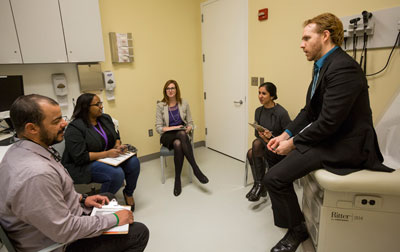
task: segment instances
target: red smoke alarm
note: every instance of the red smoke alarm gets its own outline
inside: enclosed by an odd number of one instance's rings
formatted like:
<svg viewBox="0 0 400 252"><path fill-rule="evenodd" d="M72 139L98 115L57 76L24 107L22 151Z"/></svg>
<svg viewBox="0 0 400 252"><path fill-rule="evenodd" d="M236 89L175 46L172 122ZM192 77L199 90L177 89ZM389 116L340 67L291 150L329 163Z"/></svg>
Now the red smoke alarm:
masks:
<svg viewBox="0 0 400 252"><path fill-rule="evenodd" d="M258 12L258 20L260 21L269 19L268 18L268 8L264 8L266 9L260 9Z"/></svg>

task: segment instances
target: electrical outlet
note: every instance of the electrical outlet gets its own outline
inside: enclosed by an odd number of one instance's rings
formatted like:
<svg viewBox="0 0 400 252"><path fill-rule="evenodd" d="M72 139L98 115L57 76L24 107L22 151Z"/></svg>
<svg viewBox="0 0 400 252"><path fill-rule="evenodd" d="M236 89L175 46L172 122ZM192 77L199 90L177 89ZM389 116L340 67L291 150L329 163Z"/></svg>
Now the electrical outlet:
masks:
<svg viewBox="0 0 400 252"><path fill-rule="evenodd" d="M149 129L148 132L149 137L152 137L153 135L153 130L151 129Z"/></svg>

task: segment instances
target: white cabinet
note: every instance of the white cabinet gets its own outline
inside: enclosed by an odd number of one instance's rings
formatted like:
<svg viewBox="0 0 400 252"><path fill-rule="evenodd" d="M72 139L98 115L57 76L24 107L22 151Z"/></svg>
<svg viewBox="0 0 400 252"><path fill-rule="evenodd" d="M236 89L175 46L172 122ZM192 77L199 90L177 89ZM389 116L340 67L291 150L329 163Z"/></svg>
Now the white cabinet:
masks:
<svg viewBox="0 0 400 252"><path fill-rule="evenodd" d="M22 60L18 40L13 18L10 4L9 0L0 0L0 60L0 64L4 64L7 63L11 64L18 63L22 63Z"/></svg>
<svg viewBox="0 0 400 252"><path fill-rule="evenodd" d="M58 1L50 0L11 0L11 3L13 11L21 49L23 61L25 63L50 63L67 62L67 58L65 48L64 39Z"/></svg>
<svg viewBox="0 0 400 252"><path fill-rule="evenodd" d="M0 30L1 34L0 41L0 64L23 63L51 63L82 62L93 62L104 61L104 50L101 26L98 0L34 0L0 0ZM19 61L12 58L11 56L19 56Z"/></svg>
<svg viewBox="0 0 400 252"><path fill-rule="evenodd" d="M69 62L93 62L104 61L104 50L102 33L99 7L98 0L59 0L62 19L67 53Z"/></svg>

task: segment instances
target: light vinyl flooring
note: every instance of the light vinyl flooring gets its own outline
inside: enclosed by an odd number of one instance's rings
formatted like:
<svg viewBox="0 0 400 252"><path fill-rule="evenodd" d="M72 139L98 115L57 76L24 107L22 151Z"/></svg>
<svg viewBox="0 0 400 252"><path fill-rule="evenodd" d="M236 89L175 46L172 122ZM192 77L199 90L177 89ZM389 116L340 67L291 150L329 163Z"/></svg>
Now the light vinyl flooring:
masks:
<svg viewBox="0 0 400 252"><path fill-rule="evenodd" d="M244 163L204 147L195 148L195 157L200 168L208 177L210 181L207 185L201 185L194 176L193 183L189 183L188 174L189 164L185 161L182 177L182 194L176 198L173 194L174 174L173 156L167 158L166 180L165 184L161 184L161 176L160 159L145 162L141 164L141 172L134 196L136 201L135 220L146 224L150 231L150 239L146 251L151 252L247 252L262 252L269 251L285 234L286 230L274 226L270 201L266 198L262 198L259 202L250 202L244 197L253 185L249 183L247 187L243 187L244 171ZM296 186L300 201L302 190ZM250 179L252 183L252 177L249 173ZM123 196L118 194L119 199Z"/></svg>
<svg viewBox="0 0 400 252"><path fill-rule="evenodd" d="M188 174L189 165L185 159L182 177L182 194L176 198L173 194L174 176L173 157L167 157L166 180L165 184L161 184L161 176L160 159L141 163L141 172L134 196L136 202L135 221L145 223L150 231L150 237L146 252L268 252L285 234L286 230L274 226L270 201L266 198L261 198L259 202L250 202L244 197L252 185L252 177L250 173L248 186L243 187L244 171L244 163L204 147L195 148L196 160L201 169L208 177L210 181L207 185L200 184L194 176L193 183L189 183ZM117 194L118 202L123 203L122 189ZM295 186L299 200L301 200L302 189ZM3 246L0 252L7 251ZM297 251L301 251L300 247Z"/></svg>

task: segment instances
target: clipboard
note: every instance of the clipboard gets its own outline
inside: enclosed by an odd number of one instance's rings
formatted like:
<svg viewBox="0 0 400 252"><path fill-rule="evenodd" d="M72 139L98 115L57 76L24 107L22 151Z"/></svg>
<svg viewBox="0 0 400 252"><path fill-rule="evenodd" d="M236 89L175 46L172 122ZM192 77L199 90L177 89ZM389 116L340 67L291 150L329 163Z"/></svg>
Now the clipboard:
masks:
<svg viewBox="0 0 400 252"><path fill-rule="evenodd" d="M106 158L98 159L97 161L105 163L113 166L117 166L129 158L137 154L135 153L137 152L129 152L122 154L117 157L113 158Z"/></svg>
<svg viewBox="0 0 400 252"><path fill-rule="evenodd" d="M129 206L119 205L117 201L113 198L108 205L103 205L102 208L98 208L94 207L90 216L111 214L124 209L131 210L131 206ZM109 229L104 231L103 234L109 235L122 234L128 234L129 230L129 224L125 224L125 225L113 227Z"/></svg>
<svg viewBox="0 0 400 252"><path fill-rule="evenodd" d="M164 132L175 131L179 131L188 129L184 126L182 126L182 127L174 129L172 129Z"/></svg>
<svg viewBox="0 0 400 252"><path fill-rule="evenodd" d="M247 123L258 131L261 132L267 131L271 133L271 139L273 137L275 137L272 133L273 132L264 127L260 125L255 122L253 123Z"/></svg>
<svg viewBox="0 0 400 252"><path fill-rule="evenodd" d="M261 132L267 131L266 130L270 131L269 130L256 123L247 123L258 131Z"/></svg>

